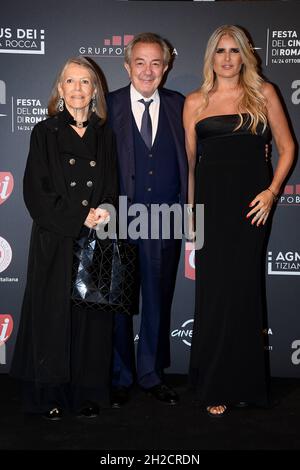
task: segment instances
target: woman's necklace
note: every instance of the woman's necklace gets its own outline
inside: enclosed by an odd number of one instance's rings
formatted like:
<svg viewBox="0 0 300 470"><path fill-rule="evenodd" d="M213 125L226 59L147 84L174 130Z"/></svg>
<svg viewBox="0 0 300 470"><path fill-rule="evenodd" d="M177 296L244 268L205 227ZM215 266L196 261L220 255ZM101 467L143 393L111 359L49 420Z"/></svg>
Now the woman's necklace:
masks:
<svg viewBox="0 0 300 470"><path fill-rule="evenodd" d="M72 125L76 126L78 128L82 128L87 127L88 123L89 125L89 120L84 121L80 120L77 119L78 110L76 109L74 109L75 113L75 118L69 123Z"/></svg>
<svg viewBox="0 0 300 470"><path fill-rule="evenodd" d="M78 121L74 119L70 121L70 124L78 128L83 128L88 126L89 122L89 120L83 121Z"/></svg>

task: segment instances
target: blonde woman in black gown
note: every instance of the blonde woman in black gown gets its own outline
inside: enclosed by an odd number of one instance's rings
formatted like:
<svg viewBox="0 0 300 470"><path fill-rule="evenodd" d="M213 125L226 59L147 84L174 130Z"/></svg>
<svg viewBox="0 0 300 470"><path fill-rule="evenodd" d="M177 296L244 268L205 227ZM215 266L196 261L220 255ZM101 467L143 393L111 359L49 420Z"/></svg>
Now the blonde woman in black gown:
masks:
<svg viewBox="0 0 300 470"><path fill-rule="evenodd" d="M273 86L262 79L257 72L257 61L247 37L241 28L226 25L217 29L209 39L204 62L204 82L200 89L190 94L186 99L184 111L184 123L186 135L186 146L189 162L189 204L204 204L204 247L196 252L196 307L190 367L190 381L197 394L197 398L206 408L210 417L222 417L228 406L242 402L264 406L268 404L268 392L262 332L263 305L262 298L263 255L269 214L292 164L294 151L294 145L283 109ZM272 132L279 156L273 178L265 153L265 146ZM201 159L197 162L198 143L201 148Z"/></svg>

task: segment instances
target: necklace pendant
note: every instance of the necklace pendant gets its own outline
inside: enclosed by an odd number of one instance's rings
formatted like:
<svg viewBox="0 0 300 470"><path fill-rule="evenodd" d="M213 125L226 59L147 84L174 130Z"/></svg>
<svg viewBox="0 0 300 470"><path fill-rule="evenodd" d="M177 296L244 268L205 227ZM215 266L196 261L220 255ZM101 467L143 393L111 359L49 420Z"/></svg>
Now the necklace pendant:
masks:
<svg viewBox="0 0 300 470"><path fill-rule="evenodd" d="M81 129L87 127L89 123L89 120L83 121L78 121L74 119L73 119L69 121L69 124L76 127L76 128L80 128Z"/></svg>

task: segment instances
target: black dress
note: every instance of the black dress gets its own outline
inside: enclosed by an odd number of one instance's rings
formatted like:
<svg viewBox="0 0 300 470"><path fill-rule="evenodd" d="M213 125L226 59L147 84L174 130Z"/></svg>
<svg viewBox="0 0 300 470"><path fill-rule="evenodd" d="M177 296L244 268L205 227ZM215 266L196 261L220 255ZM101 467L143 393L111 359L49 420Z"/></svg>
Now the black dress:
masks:
<svg viewBox="0 0 300 470"><path fill-rule="evenodd" d="M112 343L112 331L113 317L111 313L100 312L94 309L85 309L71 304L71 333L70 356L70 382L61 384L46 384L27 382L23 383L23 407L25 412L42 413L55 406L59 406L72 412L77 412L83 407L93 403L106 408L110 405L110 374ZM97 134L92 126L87 127L85 134L81 138L71 126L67 125L58 132L57 140L63 174L69 197L75 205L86 199L91 199L94 181L95 162L97 165ZM79 235L80 237L88 233L89 229L83 226ZM67 120L71 117L68 112L64 111ZM75 257L73 263L77 262Z"/></svg>
<svg viewBox="0 0 300 470"><path fill-rule="evenodd" d="M202 150L200 160L196 168L195 203L204 204L204 247L196 252L196 293L195 316L190 365L190 383L196 391L198 401L206 406L211 405L232 404L243 401L264 406L268 404L267 378L263 337L263 261L267 230L267 225L257 227L251 225L251 220L246 219L246 214L250 211L249 204L257 194L268 187L270 183L270 168L265 157L265 147L270 135L268 127L263 133L263 126L259 125L256 136L247 129L247 114L243 115L244 122L241 128L233 131L239 122L239 114L207 117L196 124L197 137Z"/></svg>

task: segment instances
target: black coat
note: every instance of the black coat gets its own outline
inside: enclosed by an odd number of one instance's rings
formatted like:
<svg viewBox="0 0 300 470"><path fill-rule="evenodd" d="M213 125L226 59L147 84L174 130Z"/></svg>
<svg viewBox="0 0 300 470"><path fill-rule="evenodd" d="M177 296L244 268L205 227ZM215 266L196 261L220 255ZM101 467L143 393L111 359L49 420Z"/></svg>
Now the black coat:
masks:
<svg viewBox="0 0 300 470"><path fill-rule="evenodd" d="M24 177L24 200L33 221L28 264L27 283L23 303L21 318L11 371L13 376L42 383L62 383L70 381L70 298L73 252L73 240L78 236L91 207L96 207L103 202L116 202L118 189L115 143L113 133L106 124L100 126L100 120L93 114L90 123L96 130L98 143L96 172L94 188L87 206L82 205L80 201L76 204L69 196L64 177L58 146L58 131L67 125L65 113L61 113L37 124L32 131L29 154Z"/></svg>

